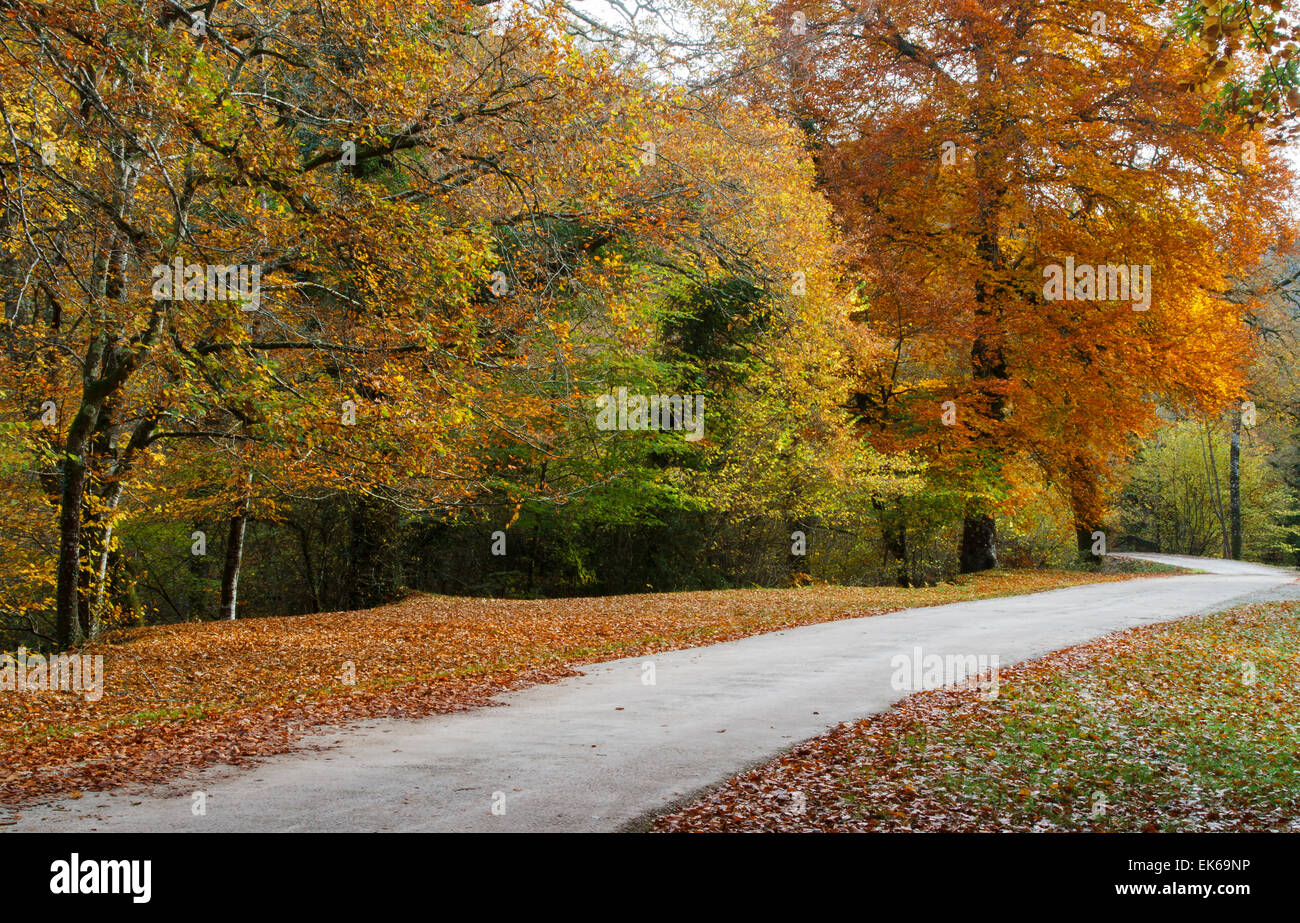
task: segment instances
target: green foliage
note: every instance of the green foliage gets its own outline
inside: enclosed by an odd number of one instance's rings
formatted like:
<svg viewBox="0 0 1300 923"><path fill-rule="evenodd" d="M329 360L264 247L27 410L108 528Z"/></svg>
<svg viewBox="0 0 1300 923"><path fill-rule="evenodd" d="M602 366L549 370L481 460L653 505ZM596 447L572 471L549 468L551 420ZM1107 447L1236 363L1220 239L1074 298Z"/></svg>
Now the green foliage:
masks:
<svg viewBox="0 0 1300 923"><path fill-rule="evenodd" d="M1229 509L1228 480L1229 448L1225 430L1186 422L1164 429L1140 448L1121 498L1123 535L1126 539L1139 538L1163 552L1216 556L1223 554ZM1277 470L1267 462L1267 447L1253 443L1248 434L1242 440L1241 475L1243 558L1273 562L1287 562L1300 548L1300 510Z"/></svg>

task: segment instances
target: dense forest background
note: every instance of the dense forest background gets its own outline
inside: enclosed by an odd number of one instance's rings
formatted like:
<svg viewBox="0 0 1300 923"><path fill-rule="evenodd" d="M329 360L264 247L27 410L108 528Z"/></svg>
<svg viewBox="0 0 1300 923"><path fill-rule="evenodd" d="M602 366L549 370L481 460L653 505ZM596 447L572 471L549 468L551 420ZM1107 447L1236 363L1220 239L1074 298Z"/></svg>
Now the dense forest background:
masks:
<svg viewBox="0 0 1300 923"><path fill-rule="evenodd" d="M1295 256L1288 126L1297 106L1295 44L1283 5L1031 0L659 4L640 17L595 4L358 0L304 7L284 0L204 2L1 2L0 293L0 623L5 645L62 648L120 625L362 609L417 591L474 596L566 596L815 583L928 585L991 567L1098 566L1097 533L1106 546L1300 564L1300 259ZM598 400L619 391L703 401L703 434L602 426ZM1148 268L1153 281L1146 307L1115 297L1052 299L1044 272L1066 262ZM211 265L257 267L261 288L213 297L204 275ZM159 295L158 275L176 265L176 290Z"/></svg>

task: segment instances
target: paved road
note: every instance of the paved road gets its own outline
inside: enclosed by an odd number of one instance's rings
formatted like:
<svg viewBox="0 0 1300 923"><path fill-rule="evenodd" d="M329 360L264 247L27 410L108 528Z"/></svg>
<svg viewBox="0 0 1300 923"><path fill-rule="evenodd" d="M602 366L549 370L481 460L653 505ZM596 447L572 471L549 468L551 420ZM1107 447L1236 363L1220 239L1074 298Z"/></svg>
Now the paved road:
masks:
<svg viewBox="0 0 1300 923"><path fill-rule="evenodd" d="M508 705L425 719L376 721L360 729L322 734L311 742L338 745L270 758L252 769L217 768L149 793L102 793L26 810L12 831L610 831L775 755L786 747L837 725L884 709L909 691L893 688L891 659L897 655L997 655L1002 667L1121 629L1225 608L1232 602L1276 592L1295 575L1273 569L1208 559L1143 556L1207 570L1211 573L1084 586L1024 596L948 605L805 627L694 649L591 665L583 676L506 695ZM193 815L191 794L206 792L206 815Z"/></svg>
<svg viewBox="0 0 1300 923"><path fill-rule="evenodd" d="M1142 560L1165 564L1222 575L1235 576L1257 575L1262 576L1285 574L1285 572L1272 567L1246 562L1168 554L1148 553L1117 553L1111 556Z"/></svg>

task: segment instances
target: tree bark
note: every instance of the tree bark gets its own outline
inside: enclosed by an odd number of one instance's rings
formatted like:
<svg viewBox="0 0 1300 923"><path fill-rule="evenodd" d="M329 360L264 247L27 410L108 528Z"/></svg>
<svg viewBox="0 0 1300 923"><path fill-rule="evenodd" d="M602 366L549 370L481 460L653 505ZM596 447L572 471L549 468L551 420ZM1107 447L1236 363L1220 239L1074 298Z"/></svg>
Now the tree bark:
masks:
<svg viewBox="0 0 1300 923"><path fill-rule="evenodd" d="M1240 450L1242 419L1240 408L1234 412L1230 446L1229 477L1230 504L1231 556L1233 560L1242 560L1242 520L1240 470Z"/></svg>
<svg viewBox="0 0 1300 923"><path fill-rule="evenodd" d="M908 558L906 519L901 514L890 508L880 499L873 499L872 504L876 512L881 531L882 543L887 559L892 558L896 585L903 588L910 588L913 584Z"/></svg>
<svg viewBox="0 0 1300 923"><path fill-rule="evenodd" d="M252 474L248 473L246 480L247 491L239 507L230 520L223 565L221 589L220 618L230 620L236 619L238 585L243 557L248 514L250 509Z"/></svg>
<svg viewBox="0 0 1300 923"><path fill-rule="evenodd" d="M157 415L149 415L139 421L132 430L130 438L111 464L100 483L108 483L102 492L102 511L99 523L86 542L88 562L94 561L93 592L88 591L83 602L82 622L84 636L92 640L98 637L108 603L108 590L111 550L117 510L124 492L124 476L134 457L148 442L157 425ZM101 429L97 451L107 455L113 451L108 432ZM92 523L88 517L82 531L91 527ZM92 484L89 489L95 491Z"/></svg>
<svg viewBox="0 0 1300 923"><path fill-rule="evenodd" d="M247 518L246 509L242 509L230 519L223 566L221 592L220 619L236 620L236 610L238 586L244 548Z"/></svg>
<svg viewBox="0 0 1300 923"><path fill-rule="evenodd" d="M1102 531L1099 526L1089 525L1075 521L1075 527L1077 551L1080 563L1089 563L1093 564L1100 563L1100 557L1093 554L1093 536L1095 532Z"/></svg>
<svg viewBox="0 0 1300 923"><path fill-rule="evenodd" d="M61 462L62 485L60 493L59 536L56 593L56 641L60 650L65 650L82 640L80 611L82 596L81 564L83 540L82 519L88 468L87 454L92 436L96 430L106 391L100 375L108 345L107 337L102 335L92 339L84 361L83 396L77 413L69 427Z"/></svg>
<svg viewBox="0 0 1300 923"><path fill-rule="evenodd" d="M71 438L63 464L63 473L59 518L59 553L57 569L56 602L56 639L59 650L66 650L81 641L81 634L79 614L81 529L81 511L86 475L86 465L81 453L84 449L84 443L78 447Z"/></svg>
<svg viewBox="0 0 1300 923"><path fill-rule="evenodd" d="M136 367L142 354L156 341L164 326L165 309L159 301L151 312L149 324L132 347L122 347L111 333L103 330L91 338L82 366L82 395L78 411L69 428L64 446L59 521L59 551L56 592L56 643L64 651L82 639L80 610L83 604L89 605L81 580L82 519L89 465L87 455L100 424L100 416L108 399L126 382ZM115 237L103 262L105 278L102 288L104 297L118 299L124 294L122 278L125 267L126 251ZM130 171L124 169L122 183L129 184Z"/></svg>
<svg viewBox="0 0 1300 923"><path fill-rule="evenodd" d="M983 451L999 451L999 433L1006 412L1005 385L1010 376L1003 343L1004 327L1002 300L1005 295L1002 273L1004 268L1001 247L1001 211L1008 184L1003 172L1003 161L998 152L1005 130L999 123L995 103L982 98L979 108L978 143L974 155L978 237L974 248L983 265L975 281L975 336L971 349L972 374L977 390L986 405L975 409L985 422L975 439ZM961 573L973 573L997 567L995 519L987 509L968 507L964 520L959 558ZM976 68L982 95L994 80L994 65L981 50L976 57Z"/></svg>
<svg viewBox="0 0 1300 923"><path fill-rule="evenodd" d="M996 553L996 525L994 517L986 512L976 514L967 514L964 520L960 551L960 569L962 573L973 573L996 568L998 564Z"/></svg>
<svg viewBox="0 0 1300 923"><path fill-rule="evenodd" d="M1081 453L1071 457L1066 465L1065 474L1068 486L1071 512L1076 538L1077 551L1079 563L1100 564L1100 557L1093 554L1093 535L1098 532L1105 533L1101 526L1104 515L1103 497L1097 474L1098 465Z"/></svg>
<svg viewBox="0 0 1300 923"><path fill-rule="evenodd" d="M98 563L95 570L95 589L90 607L90 636L92 640L98 635L107 601L112 541L114 527L111 511L101 534L98 556Z"/></svg>

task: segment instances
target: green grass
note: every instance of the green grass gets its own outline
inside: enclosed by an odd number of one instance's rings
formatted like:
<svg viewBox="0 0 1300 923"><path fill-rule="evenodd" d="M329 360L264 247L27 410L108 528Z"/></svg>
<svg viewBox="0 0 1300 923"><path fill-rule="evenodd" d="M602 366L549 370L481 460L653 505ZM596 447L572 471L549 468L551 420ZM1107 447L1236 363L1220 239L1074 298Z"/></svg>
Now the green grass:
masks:
<svg viewBox="0 0 1300 923"><path fill-rule="evenodd" d="M1086 670L1032 676L1003 685L998 702L945 728L922 720L893 747L889 777L912 776L930 800L980 805L1011 829L1052 828L1102 830L1300 829L1300 620L1296 604L1278 604L1179 623L1142 633L1127 651L1105 654ZM843 781L848 790L880 778L879 768L871 764ZM1254 664L1253 684L1248 684L1247 664Z"/></svg>
<svg viewBox="0 0 1300 923"><path fill-rule="evenodd" d="M1300 601L1261 604L1122 633L1001 672L999 696L988 702L970 688L913 694L892 709L795 747L788 755L741 776L654 825L660 830L1009 831L1300 831ZM772 810L772 794L806 792L807 810L798 816Z"/></svg>

